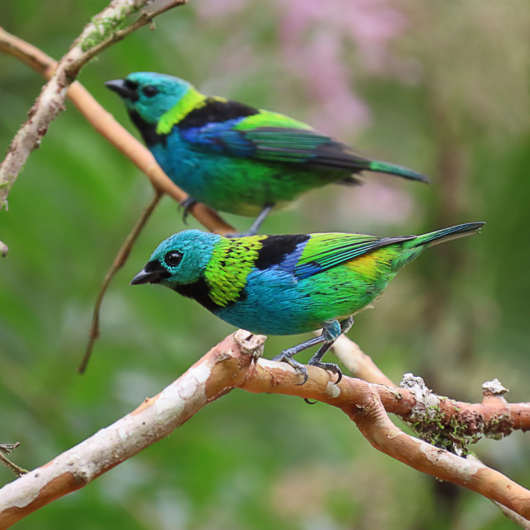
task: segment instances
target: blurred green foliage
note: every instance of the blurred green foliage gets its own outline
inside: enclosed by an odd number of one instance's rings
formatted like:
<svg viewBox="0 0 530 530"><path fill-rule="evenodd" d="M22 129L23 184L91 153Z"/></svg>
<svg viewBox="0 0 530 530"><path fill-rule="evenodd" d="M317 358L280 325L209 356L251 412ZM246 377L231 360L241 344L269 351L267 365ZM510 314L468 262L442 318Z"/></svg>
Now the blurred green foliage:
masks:
<svg viewBox="0 0 530 530"><path fill-rule="evenodd" d="M155 33L145 28L112 47L83 70L80 80L109 111L133 130L120 101L102 83L142 69L176 74L193 82L201 89L312 122L354 144L364 153L413 167L434 177L430 187L370 175L362 189L327 188L308 195L294 208L268 219L264 229L271 233L343 230L391 235L417 233L467 221L487 221L482 235L432 249L401 273L374 310L359 314L350 335L395 382L406 372L422 375L437 392L462 400L480 401L480 384L497 376L510 390L510 401L529 401L528 311L530 298L528 229L530 185L529 40L530 10L525 0L472 0L464 4L443 0L419 4L410 0L367 2L313 0L265 3L240 0L194 1L157 19ZM183 227L175 204L166 198L142 235L124 270L116 277L104 302L102 336L85 377L75 372L86 343L93 301L115 253L152 193L145 177L89 126L68 102L66 111L52 124L39 150L32 154L9 196L9 212L1 212L1 238L11 249L0 265L0 442L22 442L13 459L25 468L37 467L125 414L173 380L232 329L197 306L165 289L127 286L159 241ZM373 450L341 412L319 404L310 408L299 399L234 391L201 411L173 435L109 472L81 491L42 509L16 525L22 529L230 529L505 529L514 527L487 499L429 478ZM6 29L59 59L90 19L107 1L20 0L0 3L0 21ZM43 84L37 74L11 57L0 56L0 149L6 149ZM530 488L530 440L520 432L502 441L481 441L476 448L479 458ZM270 337L264 354L270 358L297 339ZM233 217L228 219L241 229L250 221ZM0 467L1 484L14 478ZM342 120L342 108L348 108L350 122Z"/></svg>

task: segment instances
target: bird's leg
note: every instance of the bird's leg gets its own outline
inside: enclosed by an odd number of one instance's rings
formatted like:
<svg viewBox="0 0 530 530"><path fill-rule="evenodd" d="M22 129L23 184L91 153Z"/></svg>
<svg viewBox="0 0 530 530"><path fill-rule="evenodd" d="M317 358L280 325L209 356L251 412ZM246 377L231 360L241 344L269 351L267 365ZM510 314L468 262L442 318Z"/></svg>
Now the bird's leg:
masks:
<svg viewBox="0 0 530 530"><path fill-rule="evenodd" d="M338 384L342 378L342 373L338 365L333 363L324 363L320 361L324 355L338 338L343 333L349 332L354 322L353 317L350 317L340 323L336 320L335 320L324 326L321 337L324 337L324 343L314 356L310 360L308 364L314 366L330 371L333 373L337 374L338 378L335 384Z"/></svg>
<svg viewBox="0 0 530 530"><path fill-rule="evenodd" d="M323 327L322 334L296 346L283 351L277 356L272 359L273 361L286 362L292 366L305 379L297 385L302 385L307 381L308 377L307 369L300 363L291 357L317 344L324 343L318 351L310 360L308 364L314 366L333 372L338 376L337 384L342 380L342 373L338 365L331 363L322 363L321 360L323 356L340 336L343 333L349 332L354 322L353 317L350 317L340 323L336 320L334 320Z"/></svg>
<svg viewBox="0 0 530 530"><path fill-rule="evenodd" d="M179 204L179 206L184 208L182 219L185 225L187 225L187 219L193 206L199 202L192 197L190 196L189 195L186 199L182 200Z"/></svg>
<svg viewBox="0 0 530 530"><path fill-rule="evenodd" d="M295 355L315 345L323 342L326 340L323 334L322 334L296 346L285 350L271 360L273 361L284 362L288 363L295 369L298 374L303 376L303 381L297 385L304 385L308 378L307 370L304 365L292 358Z"/></svg>
<svg viewBox="0 0 530 530"><path fill-rule="evenodd" d="M352 327L354 323L354 319L351 316L344 320L340 323L341 329L341 334L344 334L348 332Z"/></svg>
<svg viewBox="0 0 530 530"><path fill-rule="evenodd" d="M252 236L257 234L262 224L275 205L274 203L265 205L263 209L254 222L249 230L245 232L226 235L230 238L241 237Z"/></svg>
<svg viewBox="0 0 530 530"><path fill-rule="evenodd" d="M247 234L249 235L256 235L258 232L262 224L265 220L274 207L274 203L265 205L263 209L254 222L251 227Z"/></svg>

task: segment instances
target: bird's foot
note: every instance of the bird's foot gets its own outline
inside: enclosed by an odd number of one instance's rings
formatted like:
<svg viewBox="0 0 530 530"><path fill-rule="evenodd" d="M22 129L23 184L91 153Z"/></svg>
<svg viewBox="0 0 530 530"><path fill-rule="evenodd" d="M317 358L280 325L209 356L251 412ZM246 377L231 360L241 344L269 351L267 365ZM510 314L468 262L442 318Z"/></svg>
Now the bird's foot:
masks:
<svg viewBox="0 0 530 530"><path fill-rule="evenodd" d="M335 385L339 384L342 379L343 375L341 370L337 364L331 363L326 363L318 361L309 361L309 365L324 369L337 375L337 380L335 383Z"/></svg>
<svg viewBox="0 0 530 530"><path fill-rule="evenodd" d="M305 384L308 379L308 373L306 367L301 363L293 359L292 356L299 352L293 348L285 350L271 360L279 362L285 362L295 369L296 372L303 377L303 381L301 383L297 383L298 386Z"/></svg>
<svg viewBox="0 0 530 530"><path fill-rule="evenodd" d="M190 212L194 205L198 204L198 201L194 199L194 198L190 196L180 202L178 205L184 209L183 212L182 219L185 225L187 225L187 219L190 213Z"/></svg>

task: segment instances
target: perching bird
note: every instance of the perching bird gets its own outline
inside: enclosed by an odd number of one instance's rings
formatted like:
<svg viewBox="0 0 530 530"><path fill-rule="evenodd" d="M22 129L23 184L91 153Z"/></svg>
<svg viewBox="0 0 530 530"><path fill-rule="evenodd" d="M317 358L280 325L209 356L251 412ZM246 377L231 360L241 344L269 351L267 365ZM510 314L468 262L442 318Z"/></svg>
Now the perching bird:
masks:
<svg viewBox="0 0 530 530"><path fill-rule="evenodd" d="M353 323L353 315L369 305L382 293L399 269L417 257L424 247L476 233L484 223L477 222L455 226L419 236L407 236L382 238L370 235L339 233L321 233L306 235L255 236L231 239L197 230L189 230L173 235L159 245L142 271L135 276L130 285L158 283L168 287L185 296L194 299L215 315L232 325L257 333L269 335L294 335L322 329L321 335L282 352L274 360L287 362L303 376L303 384L307 379L307 369L291 357L316 344L323 344L308 364L329 370L341 377L340 368L334 364L321 362L322 357L338 337L349 330Z"/></svg>
<svg viewBox="0 0 530 530"><path fill-rule="evenodd" d="M245 216L258 216L248 235L254 234L272 208L284 207L304 192L330 183L351 184L359 183L358 179L352 176L366 170L392 174L408 179L428 182L427 176L403 167L358 156L350 147L316 131L306 124L278 113L261 110L236 102L217 97L207 97L196 90L190 83L172 76L138 71L121 80L108 81L105 86L122 96L132 120L159 164L169 177L189 195L185 212L196 202L201 202L217 210Z"/></svg>

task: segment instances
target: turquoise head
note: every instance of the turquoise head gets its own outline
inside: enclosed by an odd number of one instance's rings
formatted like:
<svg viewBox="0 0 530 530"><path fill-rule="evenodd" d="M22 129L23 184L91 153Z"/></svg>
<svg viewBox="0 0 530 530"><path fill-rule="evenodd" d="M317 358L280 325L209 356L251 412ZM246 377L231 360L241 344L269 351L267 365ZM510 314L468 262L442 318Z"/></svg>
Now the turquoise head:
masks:
<svg viewBox="0 0 530 530"><path fill-rule="evenodd" d="M115 80L104 83L107 87L121 96L129 112L138 116L145 122L153 125L157 124L161 116L176 105L193 88L191 84L174 76L150 72L136 72L129 75L124 79Z"/></svg>
<svg viewBox="0 0 530 530"><path fill-rule="evenodd" d="M131 285L150 283L159 283L175 290L180 286L195 284L204 279L205 270L211 258L216 243L220 240L221 236L196 230L187 230L173 235L161 243L154 252L145 267L131 280Z"/></svg>

